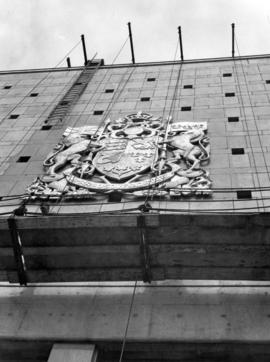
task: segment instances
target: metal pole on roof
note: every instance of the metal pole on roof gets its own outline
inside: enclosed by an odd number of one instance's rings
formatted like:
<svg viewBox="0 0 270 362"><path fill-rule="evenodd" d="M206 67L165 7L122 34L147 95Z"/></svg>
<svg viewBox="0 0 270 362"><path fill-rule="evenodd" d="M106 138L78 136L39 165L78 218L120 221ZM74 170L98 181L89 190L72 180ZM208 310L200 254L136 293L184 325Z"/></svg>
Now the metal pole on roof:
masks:
<svg viewBox="0 0 270 362"><path fill-rule="evenodd" d="M132 59L132 63L135 64L135 59L134 52L133 41L131 28L131 24L132 23L128 22L129 35L130 41L131 51Z"/></svg>
<svg viewBox="0 0 270 362"><path fill-rule="evenodd" d="M71 62L70 57L66 57L68 58L66 59L68 68L71 68Z"/></svg>
<svg viewBox="0 0 270 362"><path fill-rule="evenodd" d="M82 33L81 37L83 49L84 59L84 64L86 67L87 63L87 55L85 43L85 39L83 34Z"/></svg>
<svg viewBox="0 0 270 362"><path fill-rule="evenodd" d="M235 24L233 23L231 24L232 28L232 56L234 59L235 53Z"/></svg>
<svg viewBox="0 0 270 362"><path fill-rule="evenodd" d="M182 39L181 26L178 26L179 41L180 45L180 49L181 61L185 60L184 59L183 52Z"/></svg>

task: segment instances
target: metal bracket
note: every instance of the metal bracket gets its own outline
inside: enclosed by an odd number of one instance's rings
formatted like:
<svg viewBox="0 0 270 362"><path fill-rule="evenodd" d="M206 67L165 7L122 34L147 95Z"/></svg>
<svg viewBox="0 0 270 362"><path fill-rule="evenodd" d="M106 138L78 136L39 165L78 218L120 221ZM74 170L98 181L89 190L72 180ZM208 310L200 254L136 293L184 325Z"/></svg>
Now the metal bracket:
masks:
<svg viewBox="0 0 270 362"><path fill-rule="evenodd" d="M149 212L152 208L151 204L149 202L145 202L147 203L138 206L138 210L144 213L145 212Z"/></svg>
<svg viewBox="0 0 270 362"><path fill-rule="evenodd" d="M19 234L17 228L16 220L14 216L13 215L8 218L8 224L10 232L12 243L15 261L17 268L18 278L20 285L27 285L27 277L26 270L25 261L23 253L22 246Z"/></svg>
<svg viewBox="0 0 270 362"><path fill-rule="evenodd" d="M149 250L149 246L148 246L145 233L146 229L145 216L146 215L142 214L137 217L137 225L139 230L140 240L140 247L141 261L143 272L143 281L151 284L152 276L150 264Z"/></svg>

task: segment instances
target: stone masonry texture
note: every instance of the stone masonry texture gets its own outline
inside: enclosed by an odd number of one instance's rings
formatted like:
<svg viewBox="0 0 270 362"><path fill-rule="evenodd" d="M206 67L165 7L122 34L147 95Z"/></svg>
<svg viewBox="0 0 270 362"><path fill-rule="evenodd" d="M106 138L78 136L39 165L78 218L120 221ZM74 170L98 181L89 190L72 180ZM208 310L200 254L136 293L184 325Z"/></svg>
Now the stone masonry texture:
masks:
<svg viewBox="0 0 270 362"><path fill-rule="evenodd" d="M225 59L182 63L178 88L175 90L180 64L166 63L118 66L104 66L99 68L81 96L57 129L41 130L48 115L75 81L83 69L76 68L48 71L0 72L0 196L23 194L27 185L43 172L42 162L60 139L63 132L69 126L98 125L108 118L115 119L128 114L143 111L158 116L167 117L170 113L174 122L187 121L207 121L211 148L210 164L206 167L213 182L213 187L221 189L209 199L184 199L176 201L153 200L153 204L170 209L200 210L205 209L215 210L224 209L237 210L244 207L249 211L267 211L270 204L268 197L270 193L267 189L270 185L270 85L265 81L270 80L270 57L256 56L250 58L231 60ZM253 190L251 200L238 200L236 192L229 188ZM87 205L84 210L109 210L110 206ZM57 207L63 212L72 212L76 207ZM233 148L244 148L244 154L232 154ZM28 162L17 162L21 156L30 156ZM130 204L123 202L118 208L128 208ZM182 111L181 107L191 107L191 111ZM102 115L94 115L94 111L103 111ZM150 97L149 101L140 101L144 97ZM267 188L263 192L253 188ZM223 77L224 73L231 73L231 76ZM113 92L105 93L106 89L113 89ZM29 96L32 93L39 93L36 97ZM229 93L233 93L232 98L225 95ZM189 84L193 88L184 88Z"/></svg>

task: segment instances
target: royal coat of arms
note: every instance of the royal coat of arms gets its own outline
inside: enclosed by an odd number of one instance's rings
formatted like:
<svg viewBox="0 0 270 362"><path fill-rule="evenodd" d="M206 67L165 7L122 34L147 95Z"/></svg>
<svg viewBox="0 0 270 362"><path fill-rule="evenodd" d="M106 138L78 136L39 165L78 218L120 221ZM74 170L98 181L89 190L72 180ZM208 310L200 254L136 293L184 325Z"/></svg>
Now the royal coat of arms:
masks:
<svg viewBox="0 0 270 362"><path fill-rule="evenodd" d="M62 139L44 161L45 175L36 179L28 188L27 193L33 198L57 198L64 195L69 198L89 198L98 199L116 191L124 196L143 197L147 194L162 197L177 197L195 195L211 195L211 182L208 172L202 167L209 162L210 148L206 122L173 122L171 118L164 119L155 117L146 113L139 112L116 120L108 120L98 127L89 126L73 128L68 128L64 133Z"/></svg>

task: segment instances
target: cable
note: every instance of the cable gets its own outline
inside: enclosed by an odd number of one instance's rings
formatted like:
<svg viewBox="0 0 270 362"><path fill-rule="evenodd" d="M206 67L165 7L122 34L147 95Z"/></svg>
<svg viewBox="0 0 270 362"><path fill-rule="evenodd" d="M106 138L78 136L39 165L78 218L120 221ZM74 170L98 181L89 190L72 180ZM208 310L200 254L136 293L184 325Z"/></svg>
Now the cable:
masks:
<svg viewBox="0 0 270 362"><path fill-rule="evenodd" d="M243 114L244 123L246 130L248 138L253 162L253 166L255 169L255 173L254 177L256 177L256 180L258 185L260 184L258 174L258 170L255 157L250 134L249 132L249 128L247 122L247 118L246 111L244 103L244 99L242 94L241 87L237 71L237 66L235 58L234 59L235 72L237 79L239 92ZM255 119L256 119L255 114L253 108L252 101L250 97L249 92L248 84L246 80L245 72L243 68L242 60L240 58L240 64L245 82L245 84L247 92L249 99L250 105L252 112L257 132L257 135L259 139L261 150L261 152L263 156L266 169L268 171L268 170L260 138L260 134L259 134ZM238 54L240 57L240 54L237 40L235 37L236 44L237 46ZM262 198L262 193L260 190L261 196ZM260 208L259 204L257 208ZM268 177L269 177L269 173L268 172ZM264 204L263 206L260 207L264 207Z"/></svg>
<svg viewBox="0 0 270 362"><path fill-rule="evenodd" d="M126 44L129 38L129 36L128 36L125 41L123 45L122 46L119 51L114 58L112 62L112 66L114 64L116 60L119 56Z"/></svg>
<svg viewBox="0 0 270 362"><path fill-rule="evenodd" d="M135 283L131 300L129 311L128 318L127 320L125 332L122 344L121 353L120 355L119 362L122 362L122 360L124 352L127 336L129 326L131 317L132 310L134 302L136 290L137 285L137 281L136 279Z"/></svg>
<svg viewBox="0 0 270 362"><path fill-rule="evenodd" d="M123 75L113 96L109 103L99 124L97 128L89 141L87 148L90 149L92 143L95 138L95 137L99 132L102 127L105 126L105 123L110 110L115 103L116 101L121 95L126 85L129 80L135 69L135 67L134 66L128 76L123 86L122 82L124 78L128 72L128 68L126 71ZM104 74L103 80L100 81L98 86L97 88L101 85L108 72ZM120 53L123 48L123 45L122 47L118 53L117 57L115 57L116 60ZM64 190L68 187L68 183L64 188L62 194L66 191ZM121 85L123 87L120 89ZM59 198L60 202L61 198ZM71 133L71 128L70 131Z"/></svg>
<svg viewBox="0 0 270 362"><path fill-rule="evenodd" d="M79 45L81 41L78 42L78 43L74 45L72 49L54 66L45 76L46 77L42 78L38 83L37 82L34 86L17 104L2 118L4 119L8 117L14 110L15 109L32 93L35 89L36 88L50 75L52 71L60 65L73 50Z"/></svg>
<svg viewBox="0 0 270 362"><path fill-rule="evenodd" d="M229 193L239 191L255 191L253 192L260 191L270 191L270 186L261 187L263 186L258 187L254 186L255 187L237 187L217 188L212 188L208 190L204 189L197 189L195 190L202 191L211 191L214 193ZM5 200L9 201L15 199L13 200L22 199L29 194L19 194L17 195L0 195L0 203L5 201ZM87 194L82 194L81 197L90 196ZM124 202L133 202L133 200L129 201L127 200ZM49 198L46 196L44 196L44 200L45 199ZM63 199L67 198L65 197L67 196L63 195ZM92 205L96 204L91 202ZM166 188L162 188L163 191ZM266 199L263 196L262 199ZM216 200L211 200L214 201ZM52 203L53 205L53 200ZM119 202L114 202L117 203Z"/></svg>
<svg viewBox="0 0 270 362"><path fill-rule="evenodd" d="M166 126L165 133L165 137L166 137L170 123L171 119L171 110L173 106L175 92L177 88L181 66L180 66L176 83L174 87L174 91L167 121ZM170 87L174 70L174 68L176 64L174 62L171 70L169 81L168 88L166 96L162 114L162 120L164 123L164 117L169 94L170 91ZM150 197L151 190L154 188L150 186L152 177L152 173L150 173L149 180L148 189L144 202L144 210L148 209L148 201ZM159 149L160 148L156 147L156 152L155 157L154 157L152 162L151 169L152 171L155 162L158 157ZM175 62L177 54L179 44L177 41L177 43L174 56L174 61ZM158 174L158 170L155 170L155 181L157 180ZM159 131L155 138L158 141L160 135L160 131ZM154 193L152 193L152 198L150 199L153 199Z"/></svg>
<svg viewBox="0 0 270 362"><path fill-rule="evenodd" d="M50 72L44 77L32 88L31 92L30 92L13 108L15 109L18 105L22 103L23 101L28 95L30 93L37 87L41 84L40 83L44 81L50 75L53 70L52 68L51 72ZM64 58L59 61L55 67L56 68L59 64L63 63L62 62L66 57L68 55L80 44L80 40L65 56ZM117 54L114 59L115 62L116 60L120 54L125 45L127 41L127 39L125 42L118 53ZM73 123L73 127L75 126L77 122L76 121L74 125ZM13 199L11 197L10 199L6 201L9 201ZM100 129L101 125L101 123L99 127ZM100 85L102 82L101 80ZM42 115L38 118L39 119ZM13 110L9 111L12 112L12 111ZM31 197L31 196L32 195L28 196ZM23 196L25 196L24 194ZM106 74L105 75L106 77ZM24 201L25 203L25 200Z"/></svg>
<svg viewBox="0 0 270 362"><path fill-rule="evenodd" d="M238 207L229 208L209 209L209 202L205 202L208 204L208 208L192 209L185 209L187 208L182 209L181 207L172 209L168 208L154 207L148 210L149 214L157 212L158 213L162 212L169 213L167 212L175 213L179 213L190 214L194 213L209 214L232 214L232 212L236 215L246 211L258 210L258 207L242 207L236 208ZM134 214L134 212L141 213L141 206L139 206L135 208L130 208L119 210L119 209L107 211L91 211L86 214L90 215L109 215ZM41 216L41 214L36 212L26 212L26 216ZM67 214L58 212L56 213L52 213L46 216L67 216ZM69 213L69 216L85 215L85 213ZM260 213L259 211L251 213L255 215ZM270 205L265 207L265 209L270 209ZM242 199L237 201L243 201ZM4 215L8 213L3 213Z"/></svg>
<svg viewBox="0 0 270 362"><path fill-rule="evenodd" d="M209 284L184 284L180 285L176 284L160 285L146 283L142 285L137 285L137 288L154 289L158 288L162 289L177 288L234 288L270 288L270 284L243 284L237 281L236 284L215 284L217 285ZM0 288L25 288L23 289L32 288L92 288L115 288L119 289L123 288L127 288L131 289L132 285L124 284L126 285L117 284L109 285L99 284L100 282L96 284L91 285L78 283L79 284L72 284L68 283L58 284L57 283L47 284L37 283L39 284L32 283L28 283L25 287L15 283L10 284L0 283ZM251 283L248 280L247 283ZM245 283L245 281L242 282Z"/></svg>
<svg viewBox="0 0 270 362"><path fill-rule="evenodd" d="M39 82L35 84L31 91L26 94L6 115L3 119L5 119L9 114L13 112L13 110L21 104L33 91L36 88L49 77L54 69L58 67L59 63L60 65L66 57L68 55L80 44L80 40L65 56L65 57L58 62L55 67L50 70ZM48 105L46 108L40 115L37 119L36 122L40 121L39 120L51 105ZM30 127L24 136L23 139L31 132L32 128ZM7 154L6 159L8 158L13 151L13 148L8 155ZM57 98L57 97L58 96L54 97Z"/></svg>

